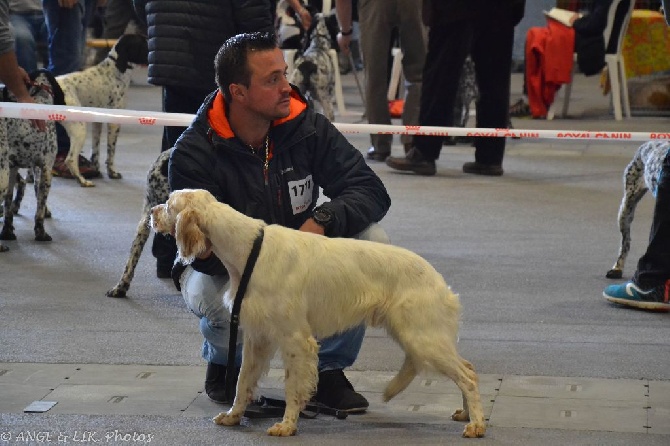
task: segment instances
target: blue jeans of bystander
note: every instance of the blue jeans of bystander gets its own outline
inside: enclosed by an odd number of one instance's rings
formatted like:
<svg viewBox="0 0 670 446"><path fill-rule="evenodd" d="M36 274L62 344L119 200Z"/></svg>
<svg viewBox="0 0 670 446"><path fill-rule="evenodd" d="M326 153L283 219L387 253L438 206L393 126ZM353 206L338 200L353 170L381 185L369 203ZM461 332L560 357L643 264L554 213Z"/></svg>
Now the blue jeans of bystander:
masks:
<svg viewBox="0 0 670 446"><path fill-rule="evenodd" d="M10 22L13 29L15 44L15 50L18 64L28 72L37 71L39 58L38 49L38 43L46 44L48 38L44 15L40 10L33 12L10 13Z"/></svg>

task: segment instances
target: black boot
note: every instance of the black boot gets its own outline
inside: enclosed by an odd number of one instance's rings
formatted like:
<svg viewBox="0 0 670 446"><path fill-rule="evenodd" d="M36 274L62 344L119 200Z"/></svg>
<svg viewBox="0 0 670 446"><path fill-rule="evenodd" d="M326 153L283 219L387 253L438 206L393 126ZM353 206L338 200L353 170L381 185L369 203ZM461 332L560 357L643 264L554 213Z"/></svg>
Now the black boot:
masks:
<svg viewBox="0 0 670 446"><path fill-rule="evenodd" d="M227 366L209 362L207 368L205 383L205 392L209 398L211 400L216 403L223 404L231 404L234 394L229 401L226 397L226 388L225 384L226 380ZM235 374L234 381L236 387L239 371L238 367L234 371Z"/></svg>
<svg viewBox="0 0 670 446"><path fill-rule="evenodd" d="M353 387L345 375L342 369L320 371L316 394L311 399L330 408L349 413L358 413L365 412L369 405L368 401L359 393L355 391Z"/></svg>
<svg viewBox="0 0 670 446"><path fill-rule="evenodd" d="M394 169L404 171L411 171L420 175L430 176L435 175L436 171L435 160L426 160L418 150L413 147L407 152L405 157L395 157L391 156L387 157L385 161L388 166Z"/></svg>

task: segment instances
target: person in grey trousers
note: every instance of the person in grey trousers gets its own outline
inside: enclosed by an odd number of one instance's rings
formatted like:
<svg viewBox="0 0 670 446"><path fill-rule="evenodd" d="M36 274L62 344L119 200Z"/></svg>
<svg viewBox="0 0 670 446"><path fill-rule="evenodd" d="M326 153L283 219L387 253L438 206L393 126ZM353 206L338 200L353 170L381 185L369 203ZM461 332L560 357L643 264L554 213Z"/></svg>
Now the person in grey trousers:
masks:
<svg viewBox="0 0 670 446"><path fill-rule="evenodd" d="M405 93L402 120L403 125L419 125L419 116L422 73L426 55L426 31L422 21L420 4L415 0L358 0L358 12L361 34L360 41L365 73L365 87L366 115L370 124L391 124L387 96L389 72L389 55L391 51L393 29L397 27L402 55L402 70L405 83ZM336 9L340 29L338 40L342 52L348 53L352 30L352 0L337 0ZM369 160L383 161L390 155L393 135L374 135L370 136L372 145L366 154ZM411 146L412 136L402 135L401 140L407 150Z"/></svg>

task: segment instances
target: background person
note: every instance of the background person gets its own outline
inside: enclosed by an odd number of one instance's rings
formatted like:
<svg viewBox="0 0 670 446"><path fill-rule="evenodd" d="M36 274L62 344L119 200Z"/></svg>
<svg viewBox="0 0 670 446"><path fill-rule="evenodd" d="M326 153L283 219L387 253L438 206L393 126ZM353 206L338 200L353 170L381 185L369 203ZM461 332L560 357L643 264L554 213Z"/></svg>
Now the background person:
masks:
<svg viewBox="0 0 670 446"><path fill-rule="evenodd" d="M420 111L420 125L447 127L454 122L454 105L465 60L469 53L474 63L479 97L476 105L476 126L486 128L506 128L509 122L508 117L514 28L524 15L525 0L500 0L493 2L485 0L423 0L424 23L429 27L428 52L424 69ZM435 161L439 156L444 138L432 136L414 136L414 146L405 157L390 157L385 160L390 168L428 176L436 173ZM463 164L463 171L467 173L498 176L503 174L502 165L506 138L482 137L475 140L475 161Z"/></svg>

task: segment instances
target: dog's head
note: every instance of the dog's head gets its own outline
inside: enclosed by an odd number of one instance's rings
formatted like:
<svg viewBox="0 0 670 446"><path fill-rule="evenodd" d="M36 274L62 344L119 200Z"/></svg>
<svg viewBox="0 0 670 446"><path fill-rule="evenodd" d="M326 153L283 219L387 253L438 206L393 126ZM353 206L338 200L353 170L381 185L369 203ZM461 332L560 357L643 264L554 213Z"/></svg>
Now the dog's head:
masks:
<svg viewBox="0 0 670 446"><path fill-rule="evenodd" d="M326 16L320 12L314 15L312 24L310 28L307 32L308 36L309 36L308 47L311 51L322 51L326 52L332 48L332 36L326 21Z"/></svg>
<svg viewBox="0 0 670 446"><path fill-rule="evenodd" d="M187 264L192 262L196 256L204 252L207 248L207 238L200 226L202 219L202 213L210 205L217 202L214 196L206 190L198 189L185 189L172 192L165 204L154 206L151 211L151 227L157 232L174 235L177 243L179 257L182 262Z"/></svg>
<svg viewBox="0 0 670 446"><path fill-rule="evenodd" d="M110 56L113 56L117 69L124 74L126 70L134 66L130 64L137 64L144 65L148 64L148 45L146 37L136 34L125 34L120 37L110 52Z"/></svg>
<svg viewBox="0 0 670 446"><path fill-rule="evenodd" d="M56 79L52 73L45 69L39 69L28 74L32 83L28 87L29 95L39 104L48 104L65 105L64 97L64 93ZM5 86L2 91L2 101L9 102L7 101L15 102L16 98Z"/></svg>

